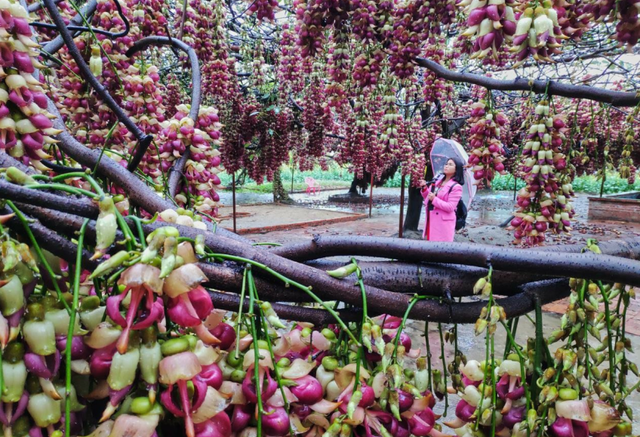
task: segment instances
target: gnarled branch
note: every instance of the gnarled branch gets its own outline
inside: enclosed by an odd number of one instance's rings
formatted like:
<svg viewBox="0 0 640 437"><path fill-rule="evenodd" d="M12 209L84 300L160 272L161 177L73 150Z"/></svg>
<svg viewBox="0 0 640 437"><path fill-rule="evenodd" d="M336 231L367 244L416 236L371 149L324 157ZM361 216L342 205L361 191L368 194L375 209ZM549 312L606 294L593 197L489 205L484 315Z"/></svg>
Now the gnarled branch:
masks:
<svg viewBox="0 0 640 437"><path fill-rule="evenodd" d="M475 84L489 89L519 91L531 91L538 94L547 94L573 98L586 99L610 104L614 106L637 106L640 102L640 96L634 92L623 92L588 86L565 84L554 81L530 80L519 77L512 80L502 80L476 74L458 72L450 70L434 61L423 58L415 58L416 64L433 72L438 76L444 79L456 82Z"/></svg>

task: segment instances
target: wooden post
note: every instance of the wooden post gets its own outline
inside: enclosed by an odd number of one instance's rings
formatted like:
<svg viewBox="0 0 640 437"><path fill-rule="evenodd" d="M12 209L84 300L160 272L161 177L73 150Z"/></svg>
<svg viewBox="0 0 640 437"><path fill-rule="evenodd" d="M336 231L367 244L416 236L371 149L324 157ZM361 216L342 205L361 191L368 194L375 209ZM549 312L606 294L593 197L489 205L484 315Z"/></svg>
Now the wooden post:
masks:
<svg viewBox="0 0 640 437"><path fill-rule="evenodd" d="M292 164L291 168L292 176L291 184L291 188L290 193L293 193L294 187L294 172L295 168Z"/></svg>
<svg viewBox="0 0 640 437"><path fill-rule="evenodd" d="M236 223L236 192L235 175L235 171L232 175L232 199L233 211L232 215L233 223L233 233L237 232Z"/></svg>
<svg viewBox="0 0 640 437"><path fill-rule="evenodd" d="M398 237L401 238L403 237L403 215L404 199L405 181L405 177L403 174L401 177L401 190L400 203L399 224L399 228Z"/></svg>
<svg viewBox="0 0 640 437"><path fill-rule="evenodd" d="M373 171L371 174L371 178L370 195L369 214L369 218L373 217L372 216L372 201L373 183L374 179L373 178Z"/></svg>

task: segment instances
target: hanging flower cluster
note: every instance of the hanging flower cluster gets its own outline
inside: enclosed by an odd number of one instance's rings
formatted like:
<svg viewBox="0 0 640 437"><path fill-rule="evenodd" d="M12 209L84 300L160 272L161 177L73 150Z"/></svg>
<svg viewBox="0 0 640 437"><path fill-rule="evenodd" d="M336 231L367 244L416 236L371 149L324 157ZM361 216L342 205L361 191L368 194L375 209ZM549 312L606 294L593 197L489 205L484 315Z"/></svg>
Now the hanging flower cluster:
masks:
<svg viewBox="0 0 640 437"><path fill-rule="evenodd" d="M523 64L530 54L537 61L551 61L550 55L560 53L559 47L560 47L559 39L563 38L559 25L557 11L553 7L551 2L547 0L535 7L527 7L518 19L517 25L513 39L513 45L511 51L516 53L516 65Z"/></svg>
<svg viewBox="0 0 640 437"><path fill-rule="evenodd" d="M256 16L259 21L266 20L273 21L275 17L274 9L278 6L278 0L250 0L249 12L256 15Z"/></svg>
<svg viewBox="0 0 640 437"><path fill-rule="evenodd" d="M504 159L504 152L503 145L501 141L501 129L507 125L508 121L504 113L493 108L491 103L488 104L486 99L473 104L470 116L468 123L470 127L468 143L472 149L468 161L469 165L473 166L474 178L479 182L489 187L496 173L504 174L505 168L503 163ZM493 97L487 96L488 100Z"/></svg>
<svg viewBox="0 0 640 437"><path fill-rule="evenodd" d="M353 33L364 42L383 42L390 33L392 26L392 18L394 5L392 1L386 0L379 1L373 0L353 0L351 3L351 8L353 12L351 23Z"/></svg>
<svg viewBox="0 0 640 437"><path fill-rule="evenodd" d="M215 189L221 182L217 175L220 171L221 161L219 147L222 142L221 130L222 126L219 121L218 112L214 107L200 106L198 118L195 123L195 128L190 147L190 157L185 164L184 175L189 183L184 189L186 193L193 201L192 206L198 211L209 215L216 216L220 198ZM185 105L180 105L174 119L182 120L188 116L189 108ZM188 204L185 194L180 194L175 197L182 204ZM199 137L202 137L202 142Z"/></svg>
<svg viewBox="0 0 640 437"><path fill-rule="evenodd" d="M495 57L505 41L509 41L516 31L515 17L513 8L514 2L502 0L488 2L485 0L463 0L460 4L468 15L467 25L468 29L461 35L474 38L471 58L484 58L491 54Z"/></svg>
<svg viewBox="0 0 640 437"><path fill-rule="evenodd" d="M517 243L523 242L528 245L536 245L543 242L545 233L549 228L555 232L566 232L570 230L570 220L574 213L570 198L574 195L570 179L564 173L568 165L563 150L565 123L561 115L551 115L549 101L543 100L536 106L534 115L528 120L528 131L522 153L524 159L522 169L527 186L519 191L517 201L518 209L511 224L515 231L515 238Z"/></svg>
<svg viewBox="0 0 640 437"><path fill-rule="evenodd" d="M296 37L287 24L284 24L279 44L279 50L277 59L278 63L276 70L276 74L282 87L282 91L288 95L290 93L296 94L301 92L304 87L304 76L300 61L301 56L299 47L296 42Z"/></svg>
<svg viewBox="0 0 640 437"><path fill-rule="evenodd" d="M380 79L380 75L386 63L386 57L383 51L379 49L371 51L367 51L358 55L354 62L352 77L356 84L362 89L373 87L376 87Z"/></svg>
<svg viewBox="0 0 640 437"><path fill-rule="evenodd" d="M631 156L634 150L634 145L636 134L634 127L635 118L639 112L638 106L634 111L627 116L627 127L623 134L624 135L623 140L624 144L619 165L619 173L621 178L627 179L629 185L634 185L636 178L636 169Z"/></svg>
<svg viewBox="0 0 640 437"><path fill-rule="evenodd" d="M35 49L39 45L31 40L32 35L26 10L18 3L6 3L2 9L2 20L0 27L4 42L2 49L2 59L0 67L3 71L0 92L0 149L24 163L33 165L44 170L39 161L49 157L49 146L56 142L51 136L61 132L53 127L52 116L47 110L47 100L40 80L33 77L34 69L45 67L38 62L38 53Z"/></svg>
<svg viewBox="0 0 640 437"><path fill-rule="evenodd" d="M449 81L444 80L430 70L424 69L422 73L423 81L423 97L426 105L433 105L436 101L445 102L453 95L453 84ZM423 52L423 56L435 62L442 64L446 62L449 57L443 48L443 39L438 39L434 41L434 44L427 45ZM455 63L451 60L449 67L455 67Z"/></svg>
<svg viewBox="0 0 640 437"><path fill-rule="evenodd" d="M162 3L152 0L127 0L127 6L131 11L132 22L139 28L142 36L165 35L168 22L162 11Z"/></svg>

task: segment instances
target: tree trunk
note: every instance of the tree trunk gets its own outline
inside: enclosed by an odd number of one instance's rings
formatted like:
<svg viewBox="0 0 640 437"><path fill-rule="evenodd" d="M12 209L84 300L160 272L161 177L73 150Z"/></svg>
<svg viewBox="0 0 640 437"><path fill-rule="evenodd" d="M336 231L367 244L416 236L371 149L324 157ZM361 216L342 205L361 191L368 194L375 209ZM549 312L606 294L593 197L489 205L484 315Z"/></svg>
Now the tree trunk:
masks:
<svg viewBox="0 0 640 437"><path fill-rule="evenodd" d="M291 199L286 191L282 182L280 168L274 173L273 184L273 197L274 203L291 204L295 202Z"/></svg>

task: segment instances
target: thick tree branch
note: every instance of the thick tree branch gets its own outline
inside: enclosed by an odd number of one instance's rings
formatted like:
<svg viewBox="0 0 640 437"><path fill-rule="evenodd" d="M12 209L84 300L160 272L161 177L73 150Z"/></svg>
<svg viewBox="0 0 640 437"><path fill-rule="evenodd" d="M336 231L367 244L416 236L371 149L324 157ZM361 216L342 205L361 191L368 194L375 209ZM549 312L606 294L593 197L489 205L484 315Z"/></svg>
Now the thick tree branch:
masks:
<svg viewBox="0 0 640 437"><path fill-rule="evenodd" d="M377 256L407 261L449 263L482 267L515 272L546 274L561 277L574 277L619 282L635 286L640 284L640 261L631 260L607 255L583 254L574 254L570 258L561 253L533 250L525 250L467 243L444 243L406 240L381 237L376 238L352 236L325 237L317 236L310 242L276 248L270 252L299 262L322 257L346 255L353 256Z"/></svg>
<svg viewBox="0 0 640 437"><path fill-rule="evenodd" d="M623 92L608 90L596 87L565 84L553 81L531 80L519 77L512 80L502 80L471 73L464 73L453 71L431 60L417 57L414 61L420 66L432 71L438 76L451 81L475 84L490 89L520 91L531 91L538 94L547 94L573 98L586 99L610 104L614 106L624 106L628 107L635 106L640 103L640 96L634 92Z"/></svg>

